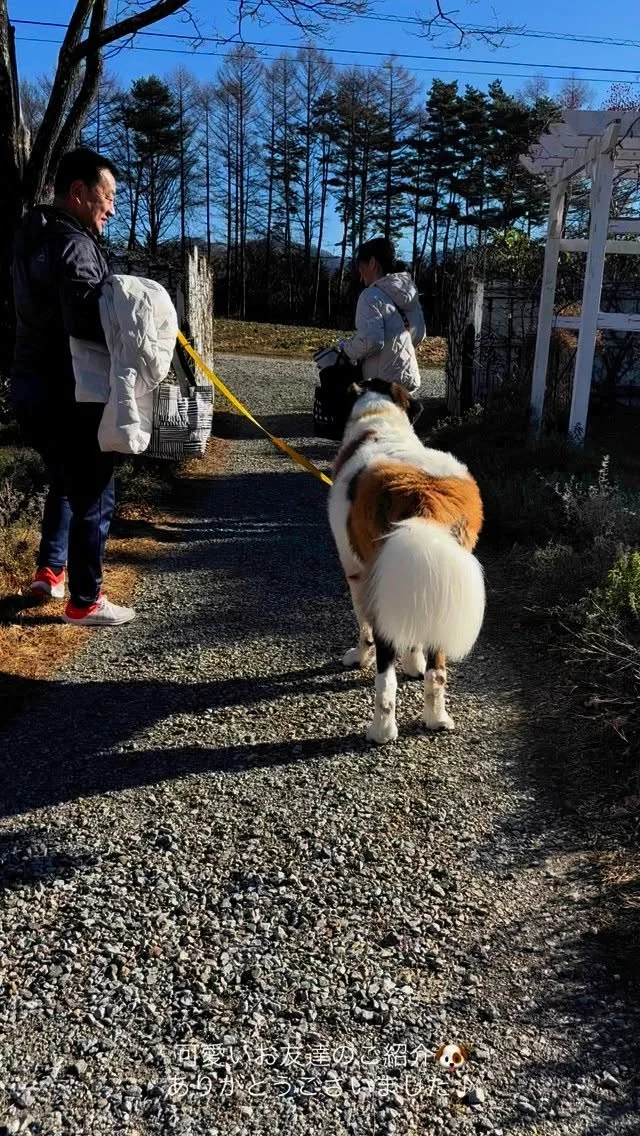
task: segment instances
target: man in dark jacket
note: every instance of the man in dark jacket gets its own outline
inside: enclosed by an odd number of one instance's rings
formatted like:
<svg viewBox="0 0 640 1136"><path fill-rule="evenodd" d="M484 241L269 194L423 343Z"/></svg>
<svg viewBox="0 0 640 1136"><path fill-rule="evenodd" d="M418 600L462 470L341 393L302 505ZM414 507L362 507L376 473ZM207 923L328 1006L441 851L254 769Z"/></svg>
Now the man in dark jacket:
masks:
<svg viewBox="0 0 640 1136"><path fill-rule="evenodd" d="M108 159L88 149L78 149L63 155L55 181L53 206L37 206L21 221L14 247L13 276L17 326L11 394L17 418L28 444L42 454L50 484L44 511L37 570L29 590L36 595L64 598L66 565L70 596L63 617L66 622L80 625L109 626L127 622L135 616L133 610L110 603L102 593L102 558L114 507L114 455L100 451L97 435L104 405L75 402L75 384L69 336L106 345L99 313L99 293L109 270L97 239L115 212L116 168Z"/></svg>

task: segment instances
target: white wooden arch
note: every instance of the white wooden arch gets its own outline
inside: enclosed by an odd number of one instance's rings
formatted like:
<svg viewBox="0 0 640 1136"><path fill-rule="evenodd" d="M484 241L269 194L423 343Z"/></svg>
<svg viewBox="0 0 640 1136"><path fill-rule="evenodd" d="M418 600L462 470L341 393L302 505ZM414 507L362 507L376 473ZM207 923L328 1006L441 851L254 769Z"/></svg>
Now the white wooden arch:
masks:
<svg viewBox="0 0 640 1136"><path fill-rule="evenodd" d="M550 124L547 130L520 160L531 174L545 176L550 188L550 201L531 393L532 424L538 434L542 422L551 331L555 328L570 328L578 332L568 435L581 444L585 437L597 331L603 329L640 331L640 314L600 312L600 305L605 255L613 253L640 254L640 240L615 240L621 235L640 234L640 217L612 220L610 214L614 175L637 178L640 170L640 113L634 112L564 110L562 121ZM581 311L579 316L555 316L554 311L558 261L560 251L587 254ZM582 239L567 239L562 236L565 200L570 179L578 174L591 179L589 237Z"/></svg>

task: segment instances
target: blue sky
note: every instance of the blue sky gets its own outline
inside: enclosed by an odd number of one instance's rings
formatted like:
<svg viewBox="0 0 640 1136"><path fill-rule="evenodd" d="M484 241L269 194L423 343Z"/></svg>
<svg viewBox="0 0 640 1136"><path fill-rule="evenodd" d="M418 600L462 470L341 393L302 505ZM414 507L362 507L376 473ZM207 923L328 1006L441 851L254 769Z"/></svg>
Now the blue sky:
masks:
<svg viewBox="0 0 640 1136"><path fill-rule="evenodd" d="M432 13L428 0L372 0L371 15L381 17L327 25L316 41L336 64L377 67L391 53L427 87L436 76L483 88L499 77L507 90L517 92L530 77L548 76L552 95L562 79L573 76L591 83L591 107L601 107L613 81L632 82L640 100L640 19L636 16L638 0L617 0L614 28L628 29L625 37L604 26L602 0L541 0L534 4L532 0L449 0L445 10L457 8L459 21L478 26L494 25L496 20L523 30L527 34L507 36L503 46L495 50L479 39L469 39L462 49L452 48L453 36L442 35L434 41L419 37L409 21L418 14ZM201 80L213 80L225 49L209 42L193 53L188 38L191 28L177 15L153 27L154 36L137 36L134 50L120 50L108 60L107 68L126 85L141 75L168 76L182 63ZM19 21L66 22L74 7L74 0L8 0L10 18L15 22L19 70L22 77L31 78L54 70L63 28L37 26ZM237 5L225 0L192 0L190 7L202 36L231 37L236 29ZM244 26L244 40L294 47L306 42L301 34L282 21L274 19ZM557 37L562 36L637 38L637 45L577 42ZM324 242L329 249L338 238L337 221L330 215ZM257 48L266 59L279 55L280 46ZM126 7L126 0L111 0L112 12Z"/></svg>
<svg viewBox="0 0 640 1136"><path fill-rule="evenodd" d="M618 0L615 9L616 20L606 24L601 0L567 0L561 5L555 0L494 0L496 4L451 0L450 9L456 8L462 22L484 26L498 20L521 28L528 34L508 37L503 46L495 51L479 40L469 40L462 50L448 47L452 37L442 37L435 42L419 37L404 19L430 12L428 0L421 4L407 0L377 0L370 12L387 20L359 19L326 27L318 42L337 63L376 66L380 57L392 53L427 86L435 75L483 87L494 78L500 78L508 90L516 91L530 76L547 75L553 94L561 77L576 76L592 84L592 107L601 105L613 80L632 82L640 98L640 23L637 0ZM172 17L151 30L168 34L173 38L138 37L135 50L123 50L110 60L108 67L126 83L141 75L171 73L179 63L186 65L202 80L214 78L219 59L212 52L224 51L210 42L194 53L184 38L189 29L179 17ZM59 44L39 40L60 40L62 28L34 26L17 21L65 21L73 9L74 0L9 0L10 18L16 22L18 60L21 76L31 78L54 69ZM231 35L235 27L236 4L212 4L211 0L192 0L191 7L202 35ZM294 47L304 41L302 35L281 21L275 19L245 26L244 39ZM562 35L627 40L627 45L568 41L552 37ZM259 49L267 57L278 54L277 47ZM410 58L437 55L440 59Z"/></svg>

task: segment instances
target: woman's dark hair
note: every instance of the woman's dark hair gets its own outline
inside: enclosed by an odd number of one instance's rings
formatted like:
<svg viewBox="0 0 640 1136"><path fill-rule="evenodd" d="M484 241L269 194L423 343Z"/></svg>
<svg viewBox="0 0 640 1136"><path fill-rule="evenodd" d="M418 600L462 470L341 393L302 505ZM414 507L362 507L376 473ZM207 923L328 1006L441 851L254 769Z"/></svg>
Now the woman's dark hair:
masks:
<svg viewBox="0 0 640 1136"><path fill-rule="evenodd" d="M99 182L102 171L108 170L115 179L119 177L117 167L110 159L88 148L78 148L64 154L61 158L54 182L54 193L59 194L68 194L74 181L80 181L90 188L94 186Z"/></svg>
<svg viewBox="0 0 640 1136"><path fill-rule="evenodd" d="M372 257L378 262L382 270L385 275L394 271L396 266L395 249L391 241L383 237L377 237L363 243L359 248L356 257L356 263L369 261Z"/></svg>

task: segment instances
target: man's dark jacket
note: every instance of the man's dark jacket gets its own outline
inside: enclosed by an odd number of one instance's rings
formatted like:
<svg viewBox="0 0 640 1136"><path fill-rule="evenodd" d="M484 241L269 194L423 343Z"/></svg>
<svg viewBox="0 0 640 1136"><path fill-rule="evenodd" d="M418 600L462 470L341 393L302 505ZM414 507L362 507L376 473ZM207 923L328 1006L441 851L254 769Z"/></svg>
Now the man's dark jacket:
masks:
<svg viewBox="0 0 640 1136"><path fill-rule="evenodd" d="M110 269L96 239L84 226L69 214L53 206L38 206L24 218L17 232L14 248L13 281L17 325L12 384L12 394L15 407L58 415L75 400L75 384L68 336L104 343L104 335L100 319L98 302L101 287Z"/></svg>

